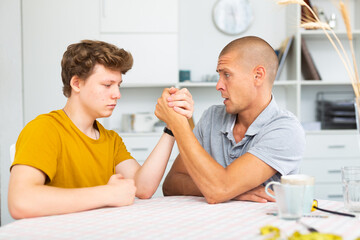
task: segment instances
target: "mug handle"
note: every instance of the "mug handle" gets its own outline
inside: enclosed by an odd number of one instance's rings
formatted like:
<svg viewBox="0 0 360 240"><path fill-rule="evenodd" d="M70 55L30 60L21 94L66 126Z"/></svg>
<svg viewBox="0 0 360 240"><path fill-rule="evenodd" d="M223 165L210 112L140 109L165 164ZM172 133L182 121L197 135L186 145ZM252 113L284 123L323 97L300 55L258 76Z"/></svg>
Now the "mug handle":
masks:
<svg viewBox="0 0 360 240"><path fill-rule="evenodd" d="M273 185L282 185L280 183L275 181L272 181L266 184L268 185L265 186L265 190L266 194L272 197L273 198L275 198L275 196L268 191L268 189L271 185L275 184Z"/></svg>

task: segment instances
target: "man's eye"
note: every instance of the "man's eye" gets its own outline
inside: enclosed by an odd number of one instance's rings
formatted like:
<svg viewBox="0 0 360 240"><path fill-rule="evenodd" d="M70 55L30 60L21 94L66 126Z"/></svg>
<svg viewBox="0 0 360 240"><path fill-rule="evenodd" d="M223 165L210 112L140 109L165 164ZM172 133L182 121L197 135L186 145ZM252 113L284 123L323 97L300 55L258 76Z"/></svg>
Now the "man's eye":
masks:
<svg viewBox="0 0 360 240"><path fill-rule="evenodd" d="M110 87L112 85L108 84L103 85L106 87Z"/></svg>
<svg viewBox="0 0 360 240"><path fill-rule="evenodd" d="M229 75L231 74L225 73L225 77L227 77L227 78L231 76Z"/></svg>

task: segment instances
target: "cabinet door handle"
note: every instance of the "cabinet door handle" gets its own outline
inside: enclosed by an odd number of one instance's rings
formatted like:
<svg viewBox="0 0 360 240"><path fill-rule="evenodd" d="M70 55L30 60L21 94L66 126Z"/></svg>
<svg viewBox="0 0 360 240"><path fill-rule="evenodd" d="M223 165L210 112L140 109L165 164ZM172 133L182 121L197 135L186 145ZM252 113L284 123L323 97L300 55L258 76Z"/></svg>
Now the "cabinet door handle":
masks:
<svg viewBox="0 0 360 240"><path fill-rule="evenodd" d="M336 199L343 198L343 195L339 194L335 194L331 195L328 195L328 198L332 199Z"/></svg>
<svg viewBox="0 0 360 240"><path fill-rule="evenodd" d="M132 151L148 151L148 148L131 148Z"/></svg>
<svg viewBox="0 0 360 240"><path fill-rule="evenodd" d="M345 145L329 145L328 148L331 149L341 149L345 148Z"/></svg>
<svg viewBox="0 0 360 240"><path fill-rule="evenodd" d="M341 170L328 170L329 175L330 174L334 174L341 173Z"/></svg>

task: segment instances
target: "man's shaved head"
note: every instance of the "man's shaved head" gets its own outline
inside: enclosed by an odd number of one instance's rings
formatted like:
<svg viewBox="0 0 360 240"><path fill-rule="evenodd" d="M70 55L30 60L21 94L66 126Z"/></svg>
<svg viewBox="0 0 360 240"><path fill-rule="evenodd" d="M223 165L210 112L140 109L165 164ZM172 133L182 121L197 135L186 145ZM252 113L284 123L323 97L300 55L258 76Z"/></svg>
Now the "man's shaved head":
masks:
<svg viewBox="0 0 360 240"><path fill-rule="evenodd" d="M260 65L264 66L267 72L267 78L272 86L275 79L278 66L278 59L274 50L267 42L262 39L258 37L252 36L248 36L236 39L231 42L224 47L219 56L220 57L230 52L233 52L237 54L237 59L241 62L245 62L249 65L253 67Z"/></svg>

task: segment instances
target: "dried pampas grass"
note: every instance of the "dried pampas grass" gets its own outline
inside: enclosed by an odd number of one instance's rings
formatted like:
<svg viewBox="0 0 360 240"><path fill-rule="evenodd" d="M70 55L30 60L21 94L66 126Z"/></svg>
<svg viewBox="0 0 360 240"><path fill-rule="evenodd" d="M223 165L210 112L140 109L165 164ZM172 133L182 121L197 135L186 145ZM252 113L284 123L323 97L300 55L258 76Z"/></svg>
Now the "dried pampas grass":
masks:
<svg viewBox="0 0 360 240"><path fill-rule="evenodd" d="M306 8L312 15L302 19L300 27L307 29L322 29L332 45L336 51L345 67L352 84L353 89L358 103L360 103L360 83L353 44L353 40L350 22L350 18L346 6L342 0L339 0L339 7L345 24L351 52L352 56L353 63L351 63L347 54L341 42L334 32L327 23L321 22L311 7L302 0L278 0L277 4L283 5L288 4L298 4ZM330 36L329 32L331 33L332 37ZM332 40L335 39L336 43Z"/></svg>
<svg viewBox="0 0 360 240"><path fill-rule="evenodd" d="M322 29L331 30L330 26L326 23L320 22L302 22L300 25L301 28L308 29L316 30L317 29Z"/></svg>
<svg viewBox="0 0 360 240"><path fill-rule="evenodd" d="M276 2L278 3L276 4L283 5L292 4L296 4L303 5L303 6L307 4L302 0L280 0Z"/></svg>

